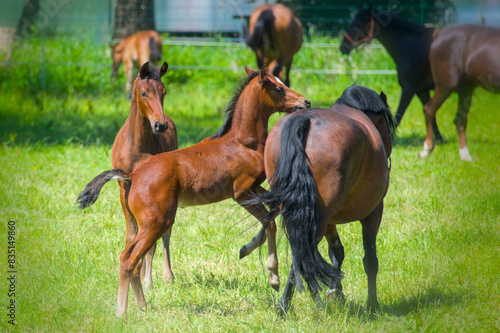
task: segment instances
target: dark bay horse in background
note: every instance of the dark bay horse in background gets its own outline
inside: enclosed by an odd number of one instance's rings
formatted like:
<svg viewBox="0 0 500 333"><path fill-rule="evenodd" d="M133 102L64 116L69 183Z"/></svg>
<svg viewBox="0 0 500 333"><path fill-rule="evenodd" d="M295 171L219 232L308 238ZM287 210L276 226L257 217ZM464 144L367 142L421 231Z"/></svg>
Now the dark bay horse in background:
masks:
<svg viewBox="0 0 500 333"><path fill-rule="evenodd" d="M120 256L120 270L117 317L126 314L129 289L131 284L137 304L141 307L146 306L140 276L141 260L157 240L172 228L178 207L202 205L213 203L229 198L233 199L264 224L268 212L261 203L248 204L248 200L256 193L261 194L265 191L260 185L265 179L263 155L268 132L268 119L275 111L288 113L310 107L310 102L268 73L267 68L263 67L259 72L244 67L248 76L229 104L226 123L212 138L189 147L155 155L149 158L131 173L116 169L103 172L91 181L80 195L78 201L81 209L87 207L95 202L103 185L110 180L115 179L129 184L125 194L126 206L137 226L127 237L128 242L125 249ZM279 287L278 264L276 253L276 230L268 227L266 231L268 240L268 267L271 272L271 284Z"/></svg>
<svg viewBox="0 0 500 333"><path fill-rule="evenodd" d="M161 59L162 53L162 42L161 38L157 32L152 30L148 30L146 31L140 31L125 38L115 45L111 45L112 51L112 58L113 62L112 71L112 76L116 76L118 69L123 61L124 66L124 70L126 77L126 84L125 88L128 95L131 91L132 85L132 72L133 68L140 68L144 63L149 61L155 63Z"/></svg>
<svg viewBox="0 0 500 333"><path fill-rule="evenodd" d="M330 109L311 109L293 113L284 117L274 126L269 135L264 152L265 172L271 187L271 191L258 197L254 202L263 202L270 207L270 216L276 216L276 212L282 213L285 232L290 243L292 258L290 273L278 310L282 314L286 314L295 288L303 289L301 278L305 280L312 295L320 305L321 299L318 293L322 285L330 288L326 293L344 299L341 281L341 268L344 257L344 249L337 231L337 225L357 221L361 222L365 255L363 261L368 280L368 309L375 312L379 307L377 298L376 279L378 271L378 261L376 251L376 239L383 213L383 200L388 190L390 169L388 159L391 153L393 136L395 132L395 121L386 103L386 97L364 87L353 86L348 88ZM328 264L316 247L323 237L327 238L329 255L333 265Z"/></svg>
<svg viewBox="0 0 500 333"><path fill-rule="evenodd" d="M272 74L284 81L287 86L290 86L290 80L289 76L294 55L300 50L303 42L303 35L302 24L289 8L280 4L271 4L257 7L251 15L249 22L249 28L243 25L243 36L246 43L256 54L258 68L261 68L264 64L268 66ZM283 80L283 67L286 67L286 78Z"/></svg>
<svg viewBox="0 0 500 333"><path fill-rule="evenodd" d="M458 133L460 158L465 161L472 161L467 145L466 135L467 119L475 86L481 86L491 92L500 93L500 29L491 27L469 24L462 24L445 28L438 31L430 49L430 63L435 85L435 92L433 97L425 106L426 125L427 131L423 149L420 153L420 157L428 157L434 148L434 142L432 136L432 123L437 111L444 101L455 91L458 95L458 102L457 113L454 121Z"/></svg>
<svg viewBox="0 0 500 333"><path fill-rule="evenodd" d="M434 29L425 27L384 10L377 10L369 8L359 10L350 25L340 45L340 49L343 54L349 54L354 48L375 38L384 46L396 64L399 83L402 89L399 105L395 116L397 124L399 124L415 93L424 106L430 99L430 92L434 87L429 60L429 52L433 37ZM432 119L433 132L437 141L443 141L435 119Z"/></svg>
<svg viewBox="0 0 500 333"><path fill-rule="evenodd" d="M175 125L171 118L163 112L163 104L166 91L161 79L168 70L168 65L165 61L160 69L156 69L147 62L142 65L134 82L130 113L124 124L116 136L112 149L112 167L120 169L125 172L130 173L151 156L164 152L172 151L178 148L177 134ZM133 235L136 227L134 222L126 207L126 200L125 196L130 184L120 181L120 200L125 217L128 236ZM170 264L169 248L170 230L162 238L164 247L165 268L163 273L165 280L171 280L173 276ZM156 244L154 244L145 261L144 283L147 288L152 285L152 261ZM125 243L129 243L132 239L128 239Z"/></svg>

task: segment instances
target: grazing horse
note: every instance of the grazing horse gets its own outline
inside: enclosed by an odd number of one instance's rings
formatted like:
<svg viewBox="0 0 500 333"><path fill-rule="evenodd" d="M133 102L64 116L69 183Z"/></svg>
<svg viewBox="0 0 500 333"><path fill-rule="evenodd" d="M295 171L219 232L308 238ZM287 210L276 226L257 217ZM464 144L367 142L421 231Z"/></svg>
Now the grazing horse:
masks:
<svg viewBox="0 0 500 333"><path fill-rule="evenodd" d="M430 99L430 92L434 87L429 60L429 52L433 37L434 29L425 27L384 10L377 10L369 8L358 11L345 34L340 46L341 52L347 55L355 48L369 41L373 38L377 38L386 49L395 62L398 76L398 81L402 89L398 108L395 117L397 124L399 124L415 93L424 106ZM442 138L434 117L432 120L433 132L437 141L441 142Z"/></svg>
<svg viewBox="0 0 500 333"><path fill-rule="evenodd" d="M112 49L112 58L113 62L112 69L112 76L116 76L122 61L124 65L124 70L126 77L126 84L125 88L128 95L131 91L132 85L132 71L134 67L139 68L146 62L150 61L155 63L161 59L162 53L162 41L158 33L152 30L145 31L140 31L125 38L115 45L110 45Z"/></svg>
<svg viewBox="0 0 500 333"><path fill-rule="evenodd" d="M445 28L438 31L430 49L430 64L435 86L435 92L433 97L425 106L426 126L427 130L423 149L420 153L419 157L428 157L434 148L434 142L432 136L432 123L437 111L444 101L455 91L458 95L458 102L457 113L454 121L458 133L460 158L465 161L472 161L467 145L466 135L467 117L471 105L472 95L475 87L480 86L492 92L500 93L500 29L491 27L469 24L462 24Z"/></svg>
<svg viewBox="0 0 500 333"><path fill-rule="evenodd" d="M265 63L273 74L283 80L283 67L286 67L286 77L284 81L287 86L290 86L290 80L289 75L291 68L294 55L300 50L303 40L302 24L289 8L280 4L258 6L251 15L249 22L249 28L243 25L243 36L246 43L256 54L257 65L260 69Z"/></svg>
<svg viewBox="0 0 500 333"><path fill-rule="evenodd" d="M264 152L265 172L271 187L271 191L255 198L251 202L263 202L270 207L269 216L283 215L283 225L291 246L292 258L291 269L278 310L282 314L286 314L295 288L303 289L302 278L306 281L308 288L320 305L321 301L318 294L322 284L329 288L327 294L333 294L342 299L341 268L344 257L344 250L337 231L337 225L359 220L361 224L365 254L363 261L368 280L368 309L375 312L379 307L377 299L376 280L378 265L376 250L376 239L383 213L383 200L388 188L390 167L388 161L392 148L392 140L395 130L395 122L386 103L386 98L365 87L353 86L348 88L331 108L305 110L285 116L274 126L269 135ZM323 237L327 238L329 255L333 265L328 264L319 252L317 245Z"/></svg>
<svg viewBox="0 0 500 333"><path fill-rule="evenodd" d="M137 304L141 307L146 307L140 276L141 259L158 239L170 229L174 223L177 208L214 203L231 197L263 223L267 211L262 204L246 204L254 192L260 194L265 191L260 185L265 179L263 158L265 141L267 137L269 117L276 112L288 113L310 107L310 102L268 73L267 68L255 71L245 67L248 76L229 104L226 123L210 140L206 140L189 147L152 156L131 173L116 169L103 172L91 181L80 195L78 201L81 208L88 207L95 202L103 185L113 178L129 184L125 194L126 206L137 226L127 237L128 242L125 249L120 256L120 272L117 317L127 312L128 291L131 283ZM269 251L268 266L271 272L271 284L279 284L275 231L267 227L268 247Z"/></svg>
<svg viewBox="0 0 500 333"><path fill-rule="evenodd" d="M171 151L178 148L177 134L175 125L171 118L163 112L163 103L166 91L160 78L169 70L166 61L159 70L145 62L141 67L133 86L133 91L129 116L116 136L112 149L112 167L130 173L148 158L159 153ZM136 226L126 207L126 200L125 195L129 184L120 181L120 199L126 222L128 236L132 235ZM163 236L165 267L163 273L165 280L171 280L173 276L170 264L169 247L170 231ZM152 285L152 261L156 244L154 244L151 251L146 256L144 278L144 282L147 288ZM127 239L126 243L132 241Z"/></svg>

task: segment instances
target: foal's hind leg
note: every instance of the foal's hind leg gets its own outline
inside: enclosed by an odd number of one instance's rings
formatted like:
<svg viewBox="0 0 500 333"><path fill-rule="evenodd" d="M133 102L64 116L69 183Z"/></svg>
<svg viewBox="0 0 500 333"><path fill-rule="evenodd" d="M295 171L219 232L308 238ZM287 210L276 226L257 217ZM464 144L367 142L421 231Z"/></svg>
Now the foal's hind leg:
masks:
<svg viewBox="0 0 500 333"><path fill-rule="evenodd" d="M328 243L328 251L330 259L335 270L337 276L342 277L341 267L345 256L344 249L338 234L336 227L337 226L333 224L327 226L325 237ZM328 297L335 296L339 301L343 302L345 299L343 292L343 287L340 278L332 281L330 288L326 293Z"/></svg>
<svg viewBox="0 0 500 333"><path fill-rule="evenodd" d="M448 97L450 95L451 91L445 87L437 86L434 95L428 102L424 107L424 110L426 122L426 138L424 142L423 149L419 154L419 158L425 158L429 157L434 148L433 129L433 120L435 123L435 119L437 111L443 103Z"/></svg>
<svg viewBox="0 0 500 333"><path fill-rule="evenodd" d="M367 274L368 282L368 296L367 307L369 312L375 312L380 309L377 297L377 281L376 283L379 265L376 250L376 240L383 213L383 202L381 202L377 208L369 215L360 221L362 226L363 243L365 254L363 261L365 272Z"/></svg>

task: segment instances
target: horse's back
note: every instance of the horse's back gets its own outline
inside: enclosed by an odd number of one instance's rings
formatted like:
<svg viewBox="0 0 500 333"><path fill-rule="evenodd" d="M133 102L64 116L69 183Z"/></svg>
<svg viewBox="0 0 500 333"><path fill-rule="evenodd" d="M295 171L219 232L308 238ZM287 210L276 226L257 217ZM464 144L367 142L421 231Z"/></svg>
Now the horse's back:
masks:
<svg viewBox="0 0 500 333"><path fill-rule="evenodd" d="M500 80L500 60L498 56L500 53L500 28L489 27L471 24L459 24L461 25L452 26L441 29L435 38L431 46L430 57L431 65L435 82L443 85L456 86L464 78L488 80L493 85Z"/></svg>
<svg viewBox="0 0 500 333"><path fill-rule="evenodd" d="M280 151L280 141L281 129L287 120L304 114L308 114L310 121L310 128L307 139L305 150L320 197L320 205L323 211L339 224L361 219L371 213L383 198L387 190L389 173L387 159L381 136L369 118L362 112L344 105L335 105L328 109L314 109L296 112L282 118L275 126L270 133L266 145L265 157L266 161L266 173L268 177L273 173Z"/></svg>

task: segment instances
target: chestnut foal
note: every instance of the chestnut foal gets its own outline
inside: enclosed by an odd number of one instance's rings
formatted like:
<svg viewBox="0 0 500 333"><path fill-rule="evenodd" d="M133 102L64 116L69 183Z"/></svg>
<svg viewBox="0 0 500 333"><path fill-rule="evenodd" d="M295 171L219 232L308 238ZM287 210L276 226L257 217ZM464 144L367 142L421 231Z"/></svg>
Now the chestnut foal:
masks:
<svg viewBox="0 0 500 333"><path fill-rule="evenodd" d="M171 118L163 112L163 103L166 91L161 79L168 71L168 63L164 62L161 68L157 69L146 62L141 67L133 86L133 91L129 116L115 138L112 150L112 167L120 169L128 173L132 172L148 158L159 153L171 151L178 148L177 134L175 125ZM129 184L119 181L120 189L120 199L126 222L127 235L133 235L136 226L126 207L125 194ZM165 264L163 275L165 280L171 280L173 276L170 265L169 248L170 230L162 236ZM156 245L155 243L145 258L144 273L144 282L147 289L152 285L152 261Z"/></svg>

